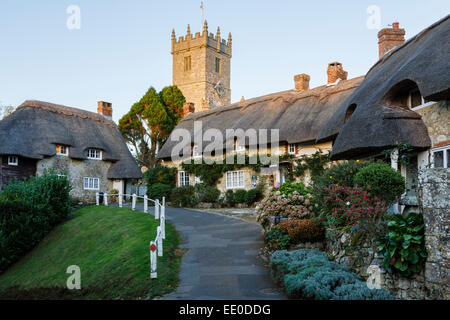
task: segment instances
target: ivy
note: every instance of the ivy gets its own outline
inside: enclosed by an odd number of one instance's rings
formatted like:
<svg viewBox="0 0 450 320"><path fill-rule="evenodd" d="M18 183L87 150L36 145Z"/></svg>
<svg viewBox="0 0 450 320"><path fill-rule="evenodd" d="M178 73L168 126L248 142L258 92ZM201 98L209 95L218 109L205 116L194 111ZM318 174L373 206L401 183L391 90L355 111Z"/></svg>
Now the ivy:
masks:
<svg viewBox="0 0 450 320"><path fill-rule="evenodd" d="M297 177L303 177L309 170L312 181L314 180L325 172L326 166L330 160L330 154L329 152L325 154L320 149L311 155L302 155L299 159L295 161L296 163L292 171L292 174Z"/></svg>
<svg viewBox="0 0 450 320"><path fill-rule="evenodd" d="M398 144L392 149L388 149L381 152L385 157L385 159L390 159L392 154L394 154L398 149L398 162L400 162L403 166L407 167L411 165L411 160L413 155L412 155L414 150L411 146L410 144Z"/></svg>

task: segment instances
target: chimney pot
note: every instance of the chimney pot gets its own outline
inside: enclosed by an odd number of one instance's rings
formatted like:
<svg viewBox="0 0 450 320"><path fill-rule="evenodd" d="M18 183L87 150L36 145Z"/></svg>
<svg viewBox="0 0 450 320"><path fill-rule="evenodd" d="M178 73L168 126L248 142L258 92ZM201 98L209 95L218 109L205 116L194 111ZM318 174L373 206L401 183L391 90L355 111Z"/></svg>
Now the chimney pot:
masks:
<svg viewBox="0 0 450 320"><path fill-rule="evenodd" d="M309 86L310 76L306 74L299 74L294 76L295 88L295 90L301 91L305 90L309 90Z"/></svg>
<svg viewBox="0 0 450 320"><path fill-rule="evenodd" d="M190 102L185 102L183 106L183 116L187 116L188 114L193 113L195 112L195 108L194 103Z"/></svg>
<svg viewBox="0 0 450 320"><path fill-rule="evenodd" d="M347 80L348 72L344 71L342 64L339 62L332 62L328 64L327 72L328 80L328 84L330 84L335 83L338 79L343 80Z"/></svg>
<svg viewBox="0 0 450 320"><path fill-rule="evenodd" d="M378 34L379 56L380 58L387 52L395 47L400 45L405 42L404 34L405 36L405 29L399 29L399 22L395 22L392 24L392 28L385 28L379 31Z"/></svg>
<svg viewBox="0 0 450 320"><path fill-rule="evenodd" d="M108 102L102 101L98 101L98 105L97 110L98 114L102 115L104 117L109 120L112 120L112 104Z"/></svg>

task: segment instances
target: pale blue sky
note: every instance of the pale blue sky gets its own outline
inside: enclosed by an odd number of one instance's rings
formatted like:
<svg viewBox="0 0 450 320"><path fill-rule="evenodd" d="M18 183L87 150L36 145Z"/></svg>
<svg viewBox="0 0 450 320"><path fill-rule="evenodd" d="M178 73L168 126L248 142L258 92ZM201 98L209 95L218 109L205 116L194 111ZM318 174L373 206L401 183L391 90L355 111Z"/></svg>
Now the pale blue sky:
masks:
<svg viewBox="0 0 450 320"><path fill-rule="evenodd" d="M27 99L37 99L77 107L96 112L96 102L101 99L112 103L116 122L152 85L158 90L172 82L172 58L170 52L170 34L174 27L178 36L185 35L188 22L193 33L201 30L200 1L186 0L143 1L69 0L48 1L0 0L0 104L17 106ZM351 78L365 74L378 59L377 30L367 28L366 23L369 16L366 11L371 4L380 7L382 28L397 20L405 30L407 39L450 12L450 2L445 0L347 1L324 1L277 0L267 1L205 0L205 15L211 32L216 32L218 24L224 37L231 31L233 38L233 56L231 62L231 85L233 102L244 96L248 98L293 88L293 75L304 72L311 76L311 88L326 83L327 62L340 61ZM81 8L81 30L70 30L66 27L67 7L73 3Z"/></svg>

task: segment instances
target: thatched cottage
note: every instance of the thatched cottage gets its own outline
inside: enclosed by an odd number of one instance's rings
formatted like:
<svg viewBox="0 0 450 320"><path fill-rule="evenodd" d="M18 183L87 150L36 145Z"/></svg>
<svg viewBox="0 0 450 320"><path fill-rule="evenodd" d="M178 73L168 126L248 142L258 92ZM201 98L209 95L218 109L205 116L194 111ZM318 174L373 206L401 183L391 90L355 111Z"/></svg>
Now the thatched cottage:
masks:
<svg viewBox="0 0 450 320"><path fill-rule="evenodd" d="M234 143L233 153L245 152L249 156L262 151L259 142L256 149L247 138L244 145L238 145L235 140L235 136L227 136L226 129L254 130L267 129L269 134L271 129L277 129L279 133L278 145L276 149L269 145L265 151L271 155L290 155L289 161L282 161L276 166L269 166L260 172L256 172L249 168L226 172L218 182L217 187L223 192L229 189L250 189L255 187L264 175L267 184L272 186L277 183L284 182L286 174L286 167L301 156L313 154L320 149L325 153L331 149L331 142L319 143L315 142L319 131L337 109L362 81L362 77L347 80L347 74L339 62L334 62L329 64L327 69L328 83L312 89L308 88L310 77L305 74L295 75L295 89L285 91L245 100L226 106L218 107L200 112L195 112L195 106L186 102L184 110L186 115L175 129L185 129L191 134L191 141L189 157L202 157L202 152L194 142L202 139L202 149L209 144L202 135L210 128L219 130L224 137L222 153L226 154L227 144ZM179 142L172 134L157 155L165 166L178 167L177 186L192 185L200 181L196 177L182 170L181 164L183 160L173 161L171 155L173 149ZM194 132L194 122L202 122L202 132Z"/></svg>
<svg viewBox="0 0 450 320"><path fill-rule="evenodd" d="M13 178L22 179L42 173L47 169L54 168L58 174L66 175L72 186L71 196L82 199L95 199L95 193L100 191L108 192L115 188L124 194L127 180L141 178L141 172L129 150L117 126L112 120L112 108L110 103L104 102L98 102L98 114L78 109L40 101L28 100L21 104L14 113L0 121L0 189Z"/></svg>

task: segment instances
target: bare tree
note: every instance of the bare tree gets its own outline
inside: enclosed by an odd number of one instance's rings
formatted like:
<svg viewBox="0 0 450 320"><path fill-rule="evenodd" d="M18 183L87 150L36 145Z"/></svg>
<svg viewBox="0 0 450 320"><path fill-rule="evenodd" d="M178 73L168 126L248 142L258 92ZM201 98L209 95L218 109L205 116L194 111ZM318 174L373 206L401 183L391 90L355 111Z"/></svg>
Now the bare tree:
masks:
<svg viewBox="0 0 450 320"><path fill-rule="evenodd" d="M5 118L10 115L10 114L14 112L15 108L12 106L8 106L0 105L0 120Z"/></svg>

